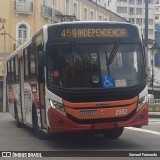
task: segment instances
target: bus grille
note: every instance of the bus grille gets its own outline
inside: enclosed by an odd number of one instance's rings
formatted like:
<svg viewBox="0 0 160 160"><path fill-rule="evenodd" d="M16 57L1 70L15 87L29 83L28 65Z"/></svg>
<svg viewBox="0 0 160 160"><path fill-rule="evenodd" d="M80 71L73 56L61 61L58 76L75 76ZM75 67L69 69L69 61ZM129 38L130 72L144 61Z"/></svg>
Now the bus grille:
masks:
<svg viewBox="0 0 160 160"><path fill-rule="evenodd" d="M67 117L74 122L78 124L89 124L100 123L104 123L115 122L126 121L133 117L136 112L136 110L133 111L128 115L124 117L118 117L112 118L108 118L94 119L78 119L75 117L69 114L67 114Z"/></svg>

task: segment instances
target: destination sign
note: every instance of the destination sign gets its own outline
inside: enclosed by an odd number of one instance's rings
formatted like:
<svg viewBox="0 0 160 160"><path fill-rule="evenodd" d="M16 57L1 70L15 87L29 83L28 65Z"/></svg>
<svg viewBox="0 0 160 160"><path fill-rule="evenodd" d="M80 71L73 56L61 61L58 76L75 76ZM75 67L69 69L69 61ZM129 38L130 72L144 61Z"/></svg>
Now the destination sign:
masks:
<svg viewBox="0 0 160 160"><path fill-rule="evenodd" d="M124 28L99 28L95 29L85 28L78 28L74 29L64 29L61 33L61 37L64 38L72 38L70 37L79 38L91 38L95 37L110 38L119 38L128 37L128 30Z"/></svg>

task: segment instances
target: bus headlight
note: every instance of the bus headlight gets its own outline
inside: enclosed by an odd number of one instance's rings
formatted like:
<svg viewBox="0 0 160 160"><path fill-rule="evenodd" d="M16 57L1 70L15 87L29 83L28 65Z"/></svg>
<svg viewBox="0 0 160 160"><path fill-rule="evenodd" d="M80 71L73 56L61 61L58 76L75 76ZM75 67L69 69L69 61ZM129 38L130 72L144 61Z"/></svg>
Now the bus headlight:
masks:
<svg viewBox="0 0 160 160"><path fill-rule="evenodd" d="M138 100L137 112L147 101L147 96L145 96L141 98Z"/></svg>
<svg viewBox="0 0 160 160"><path fill-rule="evenodd" d="M65 112L65 110L63 104L57 102L52 100L49 100L50 104L52 108L57 109L63 112Z"/></svg>

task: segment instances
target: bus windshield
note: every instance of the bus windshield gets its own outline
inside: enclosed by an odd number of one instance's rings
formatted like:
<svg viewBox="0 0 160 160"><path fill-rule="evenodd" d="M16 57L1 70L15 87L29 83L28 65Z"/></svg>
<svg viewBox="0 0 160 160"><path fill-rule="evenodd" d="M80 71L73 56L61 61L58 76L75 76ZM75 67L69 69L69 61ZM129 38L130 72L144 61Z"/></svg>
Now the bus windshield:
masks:
<svg viewBox="0 0 160 160"><path fill-rule="evenodd" d="M106 43L96 44L78 43L74 41L68 44L66 43L61 44L57 43L55 44L51 44L47 46L47 74L48 82L47 80L49 86L54 86L66 88L110 88L127 87L134 86L139 84L145 80L145 70L143 61L142 46L137 43L120 43L119 41L115 43Z"/></svg>

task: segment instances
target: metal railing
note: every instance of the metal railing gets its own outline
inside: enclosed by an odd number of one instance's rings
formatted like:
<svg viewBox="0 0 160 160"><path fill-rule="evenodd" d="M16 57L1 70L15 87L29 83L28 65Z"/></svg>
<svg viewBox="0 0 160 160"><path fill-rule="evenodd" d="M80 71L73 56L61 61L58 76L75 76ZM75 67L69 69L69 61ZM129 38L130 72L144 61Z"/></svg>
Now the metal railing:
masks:
<svg viewBox="0 0 160 160"><path fill-rule="evenodd" d="M15 3L15 11L18 15L19 13L24 14L32 14L33 12L33 2L30 2L26 3L20 2L16 0Z"/></svg>
<svg viewBox="0 0 160 160"><path fill-rule="evenodd" d="M148 103L151 104L160 104L160 99L148 98Z"/></svg>
<svg viewBox="0 0 160 160"><path fill-rule="evenodd" d="M44 5L41 6L42 16L44 17L54 21L60 22L61 20L60 16L58 16L63 14L59 11L51 7Z"/></svg>

